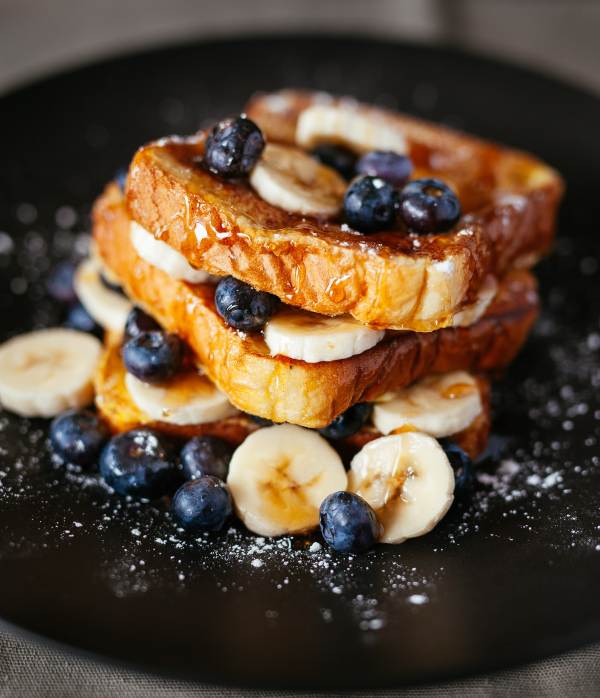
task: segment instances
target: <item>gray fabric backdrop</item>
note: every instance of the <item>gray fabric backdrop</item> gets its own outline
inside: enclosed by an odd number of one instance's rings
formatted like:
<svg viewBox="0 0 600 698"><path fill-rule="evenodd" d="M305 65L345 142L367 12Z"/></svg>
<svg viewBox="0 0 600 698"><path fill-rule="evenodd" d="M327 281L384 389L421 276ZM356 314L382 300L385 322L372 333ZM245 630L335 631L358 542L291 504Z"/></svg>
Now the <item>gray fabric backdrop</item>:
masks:
<svg viewBox="0 0 600 698"><path fill-rule="evenodd" d="M156 697L181 698L195 697L202 698L240 698L244 696L260 698L271 698L289 695L299 697L316 695L280 692L237 690L173 680L128 670L67 653L37 642L27 641L5 634L0 634L0 698L16 696L28 698L105 698L112 696L127 698L152 698ZM600 646L594 646L522 668L477 678L427 687L417 687L399 691L386 691L367 694L384 698L402 696L409 698L457 697L498 698L538 696L562 698L572 696L583 697L600 695ZM327 694L349 698L352 694Z"/></svg>

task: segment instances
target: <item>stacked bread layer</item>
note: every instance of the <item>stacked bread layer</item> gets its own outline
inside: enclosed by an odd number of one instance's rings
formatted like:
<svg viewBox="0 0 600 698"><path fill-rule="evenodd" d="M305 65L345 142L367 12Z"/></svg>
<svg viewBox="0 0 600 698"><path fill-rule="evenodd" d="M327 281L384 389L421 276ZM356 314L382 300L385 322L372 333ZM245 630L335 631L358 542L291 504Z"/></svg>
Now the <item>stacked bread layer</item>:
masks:
<svg viewBox="0 0 600 698"><path fill-rule="evenodd" d="M493 371L506 366L518 352L537 314L538 302L535 281L527 271L515 271L505 278L495 299L483 318L469 327L442 329L431 333L399 332L388 333L383 341L365 352L344 360L311 364L280 356L271 356L261 336L241 333L227 326L214 307L214 284L190 284L176 279L139 258L131 241L129 217L119 187L110 184L94 209L94 239L102 261L119 280L129 297L148 312L168 331L176 333L188 343L209 377L240 410L277 422L289 422L312 428L324 427L353 404L374 400L387 391L400 389L427 375L464 369L476 372Z"/></svg>
<svg viewBox="0 0 600 698"><path fill-rule="evenodd" d="M563 181L550 167L531 156L405 116L316 93L285 91L252 98L245 111L261 128L267 141L288 148L309 148L319 142L315 122L332 140L363 153L371 137L377 143L387 140L412 158L415 177L436 177L448 183L459 197L463 215L450 232L424 235L393 231L364 235L331 218L298 214L263 199L251 183L220 178L202 166L207 135L166 139L141 147L130 164L125 191L110 183L94 208L94 240L101 262L118 281L130 299L188 344L203 372L240 412L212 423L178 425L161 422L163 429L177 433L213 433L237 442L257 427L244 413L279 423L286 422L314 429L324 427L357 403L406 398L404 391L429 377L465 371L476 377L480 398L479 416L472 421L470 452L481 450L489 429L488 382L483 376L506 367L520 350L538 313L536 281L528 269L550 248ZM215 284L227 274L278 297L284 305L261 332L243 333L229 327L214 305ZM115 429L122 430L138 423L157 423L135 404L115 343L108 349L97 380L98 404ZM347 442L356 447L381 433L369 423ZM329 331L342 338L346 323L350 337L344 354L323 336ZM302 343L303 326L314 334L316 325L322 325L320 345L311 335L312 352ZM286 321L299 336L296 346L286 333Z"/></svg>

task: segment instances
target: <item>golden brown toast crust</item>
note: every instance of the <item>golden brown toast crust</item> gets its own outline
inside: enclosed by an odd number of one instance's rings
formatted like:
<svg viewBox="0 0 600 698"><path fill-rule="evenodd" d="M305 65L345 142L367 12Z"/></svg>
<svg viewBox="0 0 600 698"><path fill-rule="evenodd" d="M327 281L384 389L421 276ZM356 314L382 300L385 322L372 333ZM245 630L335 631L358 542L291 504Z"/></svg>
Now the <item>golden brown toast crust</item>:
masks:
<svg viewBox="0 0 600 698"><path fill-rule="evenodd" d="M431 333L393 333L373 348L359 355L343 360L310 364L280 356L270 357L261 335L243 335L226 326L214 307L214 287L207 285L191 285L175 280L138 257L130 242L128 214L118 187L112 183L97 201L93 211L95 243L105 264L120 280L129 296L154 316L165 329L177 333L187 342L203 364L208 376L239 409L278 422L288 422L314 428L323 427L354 403L371 400L388 390L401 388L427 374L461 369L483 371L506 366L518 352L537 314L538 304L535 281L528 272L514 272L502 282L499 293L485 317L470 328L449 328Z"/></svg>
<svg viewBox="0 0 600 698"><path fill-rule="evenodd" d="M204 424L179 426L150 420L135 404L128 393L125 383L125 370L121 357L119 344L109 344L104 352L95 377L96 406L112 432L118 433L142 426L146 426L175 437L188 439L198 435L210 435L225 439L233 444L240 444L248 434L260 427L245 415L241 414L216 422ZM489 380L480 376L478 382L482 398L483 410L470 426L452 438L474 459L485 449L489 435L490 421ZM382 436L373 426L365 426L356 434L339 442L332 442L346 462L369 441Z"/></svg>
<svg viewBox="0 0 600 698"><path fill-rule="evenodd" d="M292 215L267 203L244 183L223 181L200 167L205 140L203 134L187 139L166 139L140 148L130 166L126 197L132 218L183 254L192 265L220 275L230 274L281 298L284 302L326 315L352 314L363 323L376 327L429 331L452 324L453 315L473 300L487 275L499 277L514 266L530 266L551 246L557 206L562 192L562 180L552 169L530 156L407 117L375 110L398 123L405 133L416 168L415 176L436 176L450 183L459 195L465 214L452 233L414 237L398 231L361 236L339 225ZM316 97L306 93L287 93L290 106L287 111L271 111L272 96L253 98L246 108L251 117L259 122L270 139L289 141L299 111Z"/></svg>
<svg viewBox="0 0 600 698"><path fill-rule="evenodd" d="M120 343L108 343L97 369L94 381L96 406L113 433L127 431L140 426L148 426L175 437L188 438L199 435L212 435L236 444L241 443L250 432L257 428L257 425L244 415L237 415L212 423L185 426L153 421L138 408L131 398L125 384L125 371L120 352Z"/></svg>

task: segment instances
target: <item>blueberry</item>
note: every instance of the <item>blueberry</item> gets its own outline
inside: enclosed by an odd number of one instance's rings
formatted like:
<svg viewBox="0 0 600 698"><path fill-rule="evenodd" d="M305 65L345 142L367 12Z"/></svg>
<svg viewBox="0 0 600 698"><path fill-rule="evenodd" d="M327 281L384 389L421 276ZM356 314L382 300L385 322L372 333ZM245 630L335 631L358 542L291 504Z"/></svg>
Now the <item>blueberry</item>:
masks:
<svg viewBox="0 0 600 698"><path fill-rule="evenodd" d="M140 428L114 436L105 447L100 456L100 472L106 483L121 495L130 495L142 497L159 497L171 492L178 480L176 461L168 444L155 432L149 429Z"/></svg>
<svg viewBox="0 0 600 698"><path fill-rule="evenodd" d="M371 151L360 158L357 163L356 168L356 173L362 175L377 176L396 187L402 187L409 179L413 169L413 164L409 157L390 151Z"/></svg>
<svg viewBox="0 0 600 698"><path fill-rule="evenodd" d="M182 527L194 531L216 531L221 529L232 512L232 503L231 496L227 487L218 477L208 475L200 478L186 482L178 489L173 498L171 508L173 516Z"/></svg>
<svg viewBox="0 0 600 698"><path fill-rule="evenodd" d="M125 295L122 288L119 284L109 280L101 271L100 274L100 278L101 282L105 288L112 291L120 294Z"/></svg>
<svg viewBox="0 0 600 698"><path fill-rule="evenodd" d="M196 436L186 443L181 452L181 463L186 479L195 479L209 475L225 480L227 476L229 466L234 450L231 444L223 439L212 436Z"/></svg>
<svg viewBox="0 0 600 698"><path fill-rule="evenodd" d="M472 460L464 450L455 443L447 440L441 440L440 444L444 450L455 473L455 490L457 494L463 493L472 488L474 479L473 466Z"/></svg>
<svg viewBox="0 0 600 698"><path fill-rule="evenodd" d="M114 178L122 193L125 191L126 181L128 172L127 168L119 168L115 174Z"/></svg>
<svg viewBox="0 0 600 698"><path fill-rule="evenodd" d="M153 318L138 307L134 307L128 314L125 325L125 339L127 340L137 336L145 332L160 331L161 327Z"/></svg>
<svg viewBox="0 0 600 698"><path fill-rule="evenodd" d="M343 177L348 180L354 176L357 157L353 152L348 149L338 145L325 143L318 146L312 150L311 155L321 163L330 167L338 172Z"/></svg>
<svg viewBox="0 0 600 698"><path fill-rule="evenodd" d="M73 409L63 413L53 420L50 427L50 440L53 450L61 457L68 462L87 467L96 463L102 449L109 436L108 430L96 414L89 410L83 409L77 410Z"/></svg>
<svg viewBox="0 0 600 698"><path fill-rule="evenodd" d="M127 341L124 345L122 351L123 360L127 371L142 381L149 383L160 383L168 380L176 374L181 366L183 358L183 346L181 340L175 335L166 333L162 331L152 331L141 333Z"/></svg>
<svg viewBox="0 0 600 698"><path fill-rule="evenodd" d="M432 178L414 180L408 183L401 192L399 198L400 216L410 232L420 234L437 233L449 230L458 220L461 214L461 208L458 198L450 188L442 181Z"/></svg>
<svg viewBox="0 0 600 698"><path fill-rule="evenodd" d="M381 526L378 521L375 513L368 503L360 496L350 492L340 491L330 494L322 503L320 509L320 522L321 532L326 543L338 552L359 553L364 552L376 544L381 534Z"/></svg>
<svg viewBox="0 0 600 698"><path fill-rule="evenodd" d="M393 226L396 217L397 207L397 193L393 186L379 177L367 176L362 176L355 179L350 185L346 192L344 199L344 213L346 222L357 231L368 233L387 229Z"/></svg>
<svg viewBox="0 0 600 698"><path fill-rule="evenodd" d="M204 159L205 164L208 169L218 175L228 178L236 178L248 175L258 160L265 146L263 134L256 124L243 116L232 119L223 120L215 126L207 138Z"/></svg>
<svg viewBox="0 0 600 698"><path fill-rule="evenodd" d="M49 275L46 283L46 287L49 294L53 299L63 303L73 303L77 301L77 297L74 288L74 277L76 266L74 262L68 261L64 261L57 264L52 270Z"/></svg>
<svg viewBox="0 0 600 698"><path fill-rule="evenodd" d="M215 288L215 305L218 312L228 325L236 329L246 331L255 331L261 329L270 318L279 305L279 299L273 295L266 292L258 291L251 286L230 276L222 278Z"/></svg>
<svg viewBox="0 0 600 698"><path fill-rule="evenodd" d="M69 328L92 334L99 338L103 338L104 330L87 311L81 303L77 303L69 309L64 325Z"/></svg>
<svg viewBox="0 0 600 698"><path fill-rule="evenodd" d="M319 430L322 435L330 439L342 439L352 435L359 431L372 414L372 404L368 403L357 403L338 416L327 426Z"/></svg>

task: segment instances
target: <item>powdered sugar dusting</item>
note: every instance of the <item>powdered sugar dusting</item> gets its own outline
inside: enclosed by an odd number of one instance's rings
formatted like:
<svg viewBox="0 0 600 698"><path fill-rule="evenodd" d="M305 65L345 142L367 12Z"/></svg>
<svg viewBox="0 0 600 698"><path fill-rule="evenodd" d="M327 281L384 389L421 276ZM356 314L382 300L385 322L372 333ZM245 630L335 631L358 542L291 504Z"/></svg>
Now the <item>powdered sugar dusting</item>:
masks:
<svg viewBox="0 0 600 698"><path fill-rule="evenodd" d="M234 597L257 584L267 584L273 596L264 615L270 624L285 623L284 600L311 588L319 597L318 620L325 624L349 617L357 629L369 635L390 626L402 605L417 614L434 610L447 593L449 551L466 554L474 540L518 547L532 539L551 550L576 547L596 556L600 550L600 532L573 502L573 493L585 488L599 475L597 449L600 424L600 408L595 394L600 381L595 330L566 344L553 317L545 316L534 337L545 342L552 379L525 371L523 379L497 388L495 400L498 428L478 469L473 493L459 498L440 527L426 537L395 547L382 547L362 556L340 556L324 546L318 536L271 539L249 535L237 522L220 534L189 536L171 520L167 501L151 502L116 497L96 475L47 457L45 425L3 414L0 420L0 449L4 456L0 477L0 505L33 511L28 536L8 528L0 545L0 556L36 554L36 549L56 549L85 543L98 549L98 573L117 599L127 599L162 589L167 593L185 592L209 581L220 594ZM516 439L512 420L529 420L525 438ZM574 439L578 443L577 460L571 455Z"/></svg>
<svg viewBox="0 0 600 698"><path fill-rule="evenodd" d="M268 539L250 535L237 522L219 534L191 536L176 526L169 513L168 501L148 502L117 498L94 473L86 473L47 457L45 424L0 414L0 502L5 522L0 535L0 558L6 559L93 549L95 574L116 598L125 600L156 592L173 595L215 591L235 603L245 603L241 595L260 587L269 591L262 614L270 625L286 623L286 601L307 593L314 594L314 612L323 626L347 619L367 637L391 626L403 613L435 615L449 597L461 599L452 582L474 548L518 552L533 542L551 556L567 556L574 547L584 559L600 554L600 530L595 522L600 501L598 443L600 436L600 324L593 308L581 307L580 294L554 282L543 291L548 303L526 353L495 391L495 433L488 453L479 464L474 492L458 499L445 519L432 534L396 547L381 547L363 556L341 556L328 549L318 537ZM45 296L44 281L53 261L86 254L89 244L87 208L64 199L51 209L24 201L15 206L12 221L0 221L0 265L6 278L1 293L7 304L16 304L23 328L3 327L4 335L61 322L60 310ZM599 261L590 253L577 260L568 239L557 244L557 261L593 283ZM101 124L86 130L90 146L98 149L111 138ZM428 86L414 95L425 110L434 100ZM571 314L575 309L582 315L574 332ZM182 116L168 107L174 121ZM570 274L556 274L559 283Z"/></svg>

